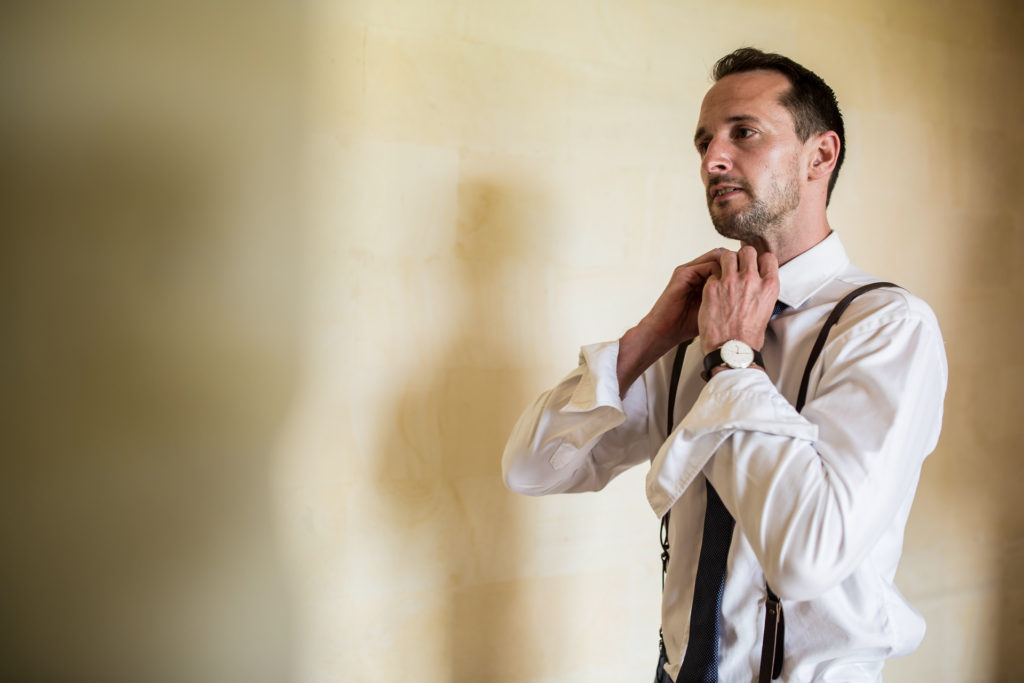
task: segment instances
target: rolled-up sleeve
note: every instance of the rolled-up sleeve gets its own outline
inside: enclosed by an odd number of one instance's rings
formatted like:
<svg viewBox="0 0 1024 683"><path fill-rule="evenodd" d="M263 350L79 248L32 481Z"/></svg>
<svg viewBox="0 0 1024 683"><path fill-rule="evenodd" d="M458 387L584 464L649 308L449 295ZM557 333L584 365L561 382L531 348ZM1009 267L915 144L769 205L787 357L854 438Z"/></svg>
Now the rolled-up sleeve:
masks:
<svg viewBox="0 0 1024 683"><path fill-rule="evenodd" d="M515 425L502 457L502 467L505 483L511 490L528 495L599 490L625 469L649 459L651 451L647 426L648 404L645 377L638 379L620 401L617 374L618 341L586 346L581 349L579 366L552 389L544 393L526 409Z"/></svg>

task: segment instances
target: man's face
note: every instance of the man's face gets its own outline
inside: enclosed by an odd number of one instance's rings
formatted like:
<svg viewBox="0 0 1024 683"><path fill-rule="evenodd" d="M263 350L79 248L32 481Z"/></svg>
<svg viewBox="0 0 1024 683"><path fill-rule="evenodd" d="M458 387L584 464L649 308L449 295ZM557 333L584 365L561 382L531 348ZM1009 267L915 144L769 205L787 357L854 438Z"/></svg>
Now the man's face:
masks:
<svg viewBox="0 0 1024 683"><path fill-rule="evenodd" d="M758 246L776 241L770 238L783 232L798 209L801 198L801 180L800 173L803 145L796 134L792 116L778 100L789 88L788 78L778 72L759 70L725 76L710 89L703 101L695 141L701 160L701 174L705 187L710 216L717 231L725 236Z"/></svg>

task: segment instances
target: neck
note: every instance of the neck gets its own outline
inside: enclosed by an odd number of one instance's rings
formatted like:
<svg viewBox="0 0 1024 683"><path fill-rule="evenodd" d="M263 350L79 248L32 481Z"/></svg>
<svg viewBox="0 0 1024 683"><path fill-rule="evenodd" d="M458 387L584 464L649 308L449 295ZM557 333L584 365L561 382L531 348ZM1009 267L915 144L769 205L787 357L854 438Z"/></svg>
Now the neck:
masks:
<svg viewBox="0 0 1024 683"><path fill-rule="evenodd" d="M819 243L831 234L832 230L823 211L819 221L805 222L800 223L799 218L790 225L774 234L766 236L755 241L743 243L754 247L758 253L774 253L780 266L798 256Z"/></svg>

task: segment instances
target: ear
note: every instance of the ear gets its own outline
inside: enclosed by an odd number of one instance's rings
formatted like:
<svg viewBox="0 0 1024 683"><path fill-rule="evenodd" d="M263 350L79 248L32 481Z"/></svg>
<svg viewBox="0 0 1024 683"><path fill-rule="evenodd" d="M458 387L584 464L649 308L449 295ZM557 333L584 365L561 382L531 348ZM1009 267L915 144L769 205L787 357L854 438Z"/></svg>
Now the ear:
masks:
<svg viewBox="0 0 1024 683"><path fill-rule="evenodd" d="M811 147L808 165L808 180L815 180L829 177L834 169L837 162L840 149L840 143L838 135L832 130L813 137L808 142Z"/></svg>

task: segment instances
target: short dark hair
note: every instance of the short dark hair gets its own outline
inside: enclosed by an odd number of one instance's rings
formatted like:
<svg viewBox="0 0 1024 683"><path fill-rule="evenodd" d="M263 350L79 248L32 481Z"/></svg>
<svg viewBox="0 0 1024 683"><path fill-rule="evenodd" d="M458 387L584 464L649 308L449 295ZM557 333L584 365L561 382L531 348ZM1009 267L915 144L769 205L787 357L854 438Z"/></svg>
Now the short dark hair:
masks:
<svg viewBox="0 0 1024 683"><path fill-rule="evenodd" d="M783 55L765 52L751 47L743 47L719 59L714 66L712 74L715 83L728 75L758 70L772 70L785 75L790 83L790 89L780 97L780 102L792 115L797 136L804 142L813 135L833 131L838 135L840 146L837 161L828 183L826 205L830 198L844 160L846 147L843 119L835 94L822 78L813 72Z"/></svg>

